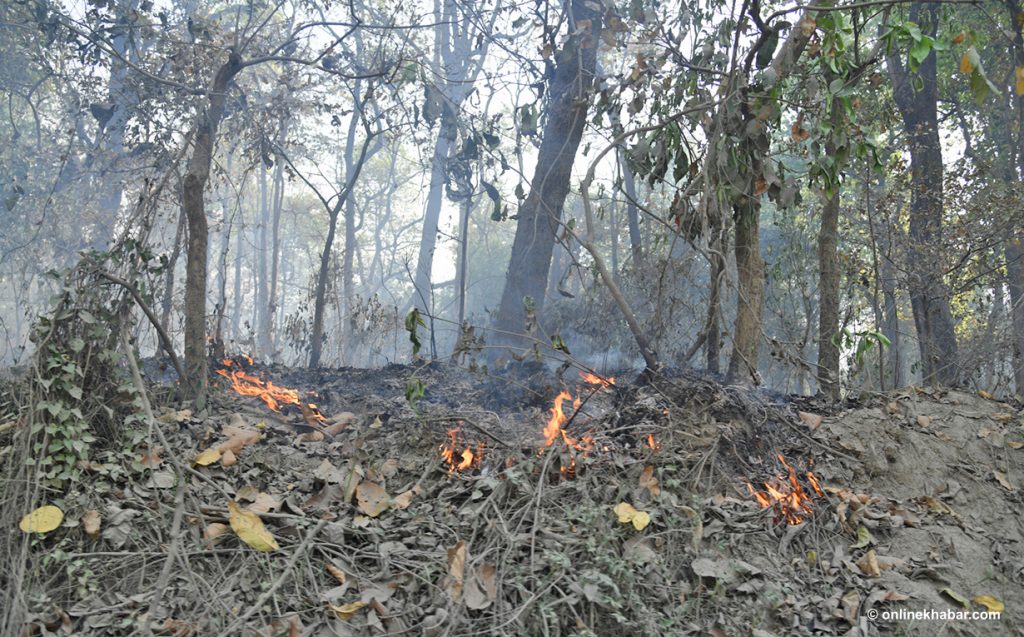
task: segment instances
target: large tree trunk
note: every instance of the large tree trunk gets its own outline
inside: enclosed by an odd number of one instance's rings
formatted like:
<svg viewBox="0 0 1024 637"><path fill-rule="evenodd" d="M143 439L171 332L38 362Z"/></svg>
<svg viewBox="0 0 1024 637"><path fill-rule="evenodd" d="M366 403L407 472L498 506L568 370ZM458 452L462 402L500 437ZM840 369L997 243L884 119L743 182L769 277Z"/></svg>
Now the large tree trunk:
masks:
<svg viewBox="0 0 1024 637"><path fill-rule="evenodd" d="M821 394L829 400L837 400L840 396L840 349L836 338L840 324L840 273L838 253L838 226L840 211L840 184L837 175L823 207L818 242L819 280L819 313L817 377ZM839 128L842 116L842 105L838 99L834 99L831 108L831 121L833 132ZM835 144L831 136L825 146L827 155L835 156Z"/></svg>
<svg viewBox="0 0 1024 637"><path fill-rule="evenodd" d="M908 243L908 285L920 351L923 380L925 384L938 383L954 385L958 382L958 354L949 296L944 280L944 264L942 259L943 171L941 145L938 130L936 68L936 55L934 49L913 74L896 55L888 57L888 67L893 84L895 100L902 117L911 156L911 198ZM910 19L922 25L924 31L934 37L938 27L939 6L916 3L910 9ZM920 85L920 90L915 89L915 82Z"/></svg>
<svg viewBox="0 0 1024 637"><path fill-rule="evenodd" d="M510 262L500 303L493 325L496 332L491 342L519 347L526 344L520 336L525 328L524 299L531 298L536 314L542 311L553 251L565 200L569 190L572 167L585 125L589 103L588 95L596 67L597 35L600 29L600 15L587 0L571 0L570 36L556 58L556 70L548 89L547 119L529 194L520 209Z"/></svg>
<svg viewBox="0 0 1024 637"><path fill-rule="evenodd" d="M199 114L196 121L193 152L184 178L182 203L188 226L184 329L186 378L187 392L200 403L205 403L207 383L206 332L206 309L208 230L204 199L204 190L209 177L217 130L223 115L227 88L231 80L241 68L241 59L233 52L227 61L218 70L211 86L207 102Z"/></svg>
<svg viewBox="0 0 1024 637"><path fill-rule="evenodd" d="M450 133L446 129L454 123L444 123L449 118L443 117L440 132L436 140L431 162L430 180L419 251L414 280L414 293L413 304L424 313L428 314L432 313L432 267L440 217L444 195L444 187L447 181L446 166L451 145Z"/></svg>

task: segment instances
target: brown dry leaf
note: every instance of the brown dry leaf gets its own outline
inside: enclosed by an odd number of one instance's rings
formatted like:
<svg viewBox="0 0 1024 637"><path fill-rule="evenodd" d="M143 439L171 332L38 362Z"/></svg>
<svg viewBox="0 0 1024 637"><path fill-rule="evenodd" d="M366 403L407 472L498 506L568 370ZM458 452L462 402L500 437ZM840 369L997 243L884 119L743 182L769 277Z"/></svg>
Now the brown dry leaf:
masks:
<svg viewBox="0 0 1024 637"><path fill-rule="evenodd" d="M367 481L361 481L356 489L356 497L358 509L366 515L373 518L377 517L384 511L388 509L391 503L390 498L383 487L373 482Z"/></svg>
<svg viewBox="0 0 1024 637"><path fill-rule="evenodd" d="M189 408L176 411L170 411L160 416L158 420L163 423L180 423L191 418L193 412Z"/></svg>
<svg viewBox="0 0 1024 637"><path fill-rule="evenodd" d="M799 25L803 36L806 37L810 37L814 32L816 28L816 21L814 17L808 14L806 14L802 19Z"/></svg>
<svg viewBox="0 0 1024 637"><path fill-rule="evenodd" d="M851 590L842 596L841 601L843 618L851 625L856 625L859 614L859 610L861 599L859 592L856 590Z"/></svg>
<svg viewBox="0 0 1024 637"><path fill-rule="evenodd" d="M267 637L298 637L302 634L303 626L298 614L293 614L288 616L279 618L275 620L270 624L262 628L257 634Z"/></svg>
<svg viewBox="0 0 1024 637"><path fill-rule="evenodd" d="M385 478L390 478L397 472L399 465L399 461L393 458L389 458L383 463L378 470L379 474Z"/></svg>
<svg viewBox="0 0 1024 637"><path fill-rule="evenodd" d="M258 514L277 510L281 505L280 501L272 495L261 492L256 495L251 504L246 507L248 510Z"/></svg>
<svg viewBox="0 0 1024 637"><path fill-rule="evenodd" d="M984 390L978 390L977 395L982 398L988 400L995 400L992 394ZM965 56L966 58L966 53Z"/></svg>
<svg viewBox="0 0 1024 637"><path fill-rule="evenodd" d="M887 405L887 409L888 413L894 415L899 414L901 410L899 402L895 401L890 401Z"/></svg>
<svg viewBox="0 0 1024 637"><path fill-rule="evenodd" d="M411 503L412 498L422 493L422 487L416 485L392 499L392 509L402 510L406 509Z"/></svg>
<svg viewBox="0 0 1024 637"><path fill-rule="evenodd" d="M640 487L647 489L652 497L657 497L660 493L659 480L654 475L654 467L651 465L646 465L639 479Z"/></svg>
<svg viewBox="0 0 1024 637"><path fill-rule="evenodd" d="M234 452L230 449L226 449L223 453L221 457L221 465L224 467L229 467L235 465L237 462L237 458Z"/></svg>
<svg viewBox="0 0 1024 637"><path fill-rule="evenodd" d="M953 509L944 503L930 496L925 496L918 498L918 502L928 507L932 511L936 513L943 513L951 515L955 515Z"/></svg>
<svg viewBox="0 0 1024 637"><path fill-rule="evenodd" d="M945 442L954 442L953 438L944 432L939 431L934 433L935 437Z"/></svg>
<svg viewBox="0 0 1024 637"><path fill-rule="evenodd" d="M816 414L800 411L798 414L801 421L805 423L811 431L815 431L823 422L823 416Z"/></svg>
<svg viewBox="0 0 1024 637"><path fill-rule="evenodd" d="M299 435L296 439L297 442L320 442L325 439L325 435L322 431L316 430L314 431L310 431Z"/></svg>
<svg viewBox="0 0 1024 637"><path fill-rule="evenodd" d="M217 447L212 447L203 451L194 459L193 464L200 466L208 466L220 460L222 455L221 449Z"/></svg>
<svg viewBox="0 0 1024 637"><path fill-rule="evenodd" d="M203 538L208 546L212 546L218 543L229 528L227 524L215 522L209 524L205 529L203 533Z"/></svg>
<svg viewBox="0 0 1024 637"><path fill-rule="evenodd" d="M1013 420L1013 415L1009 413L1003 412L999 412L992 415L991 418L997 422L1002 423L1007 423Z"/></svg>
<svg viewBox="0 0 1024 637"><path fill-rule="evenodd" d="M489 563L484 563L473 571L466 580L463 594L463 598L467 607L474 610L481 610L490 606L496 598L497 592L496 567Z"/></svg>
<svg viewBox="0 0 1024 637"><path fill-rule="evenodd" d="M464 541L460 540L457 544L447 550L448 566L448 575L445 581L445 587L448 591L453 601L457 601L461 599L464 585L464 572L467 555L467 549Z"/></svg>
<svg viewBox="0 0 1024 637"><path fill-rule="evenodd" d="M238 426L234 424L229 424L224 426L222 432L228 439L218 446L223 450L230 450L237 454L245 447L254 444L260 440L261 436L260 432L247 426Z"/></svg>
<svg viewBox="0 0 1024 637"><path fill-rule="evenodd" d="M881 574L881 569L878 562L877 556L874 549L870 549L856 564L863 574L869 577L879 577Z"/></svg>
<svg viewBox="0 0 1024 637"><path fill-rule="evenodd" d="M346 583L347 579L347 575L341 569L336 566L332 564L327 564L325 568L328 573L336 580L342 585Z"/></svg>
<svg viewBox="0 0 1024 637"><path fill-rule="evenodd" d="M87 535L95 539L100 533L101 519L100 513L96 510L89 510L81 518L84 530Z"/></svg>
<svg viewBox="0 0 1024 637"><path fill-rule="evenodd" d="M918 415L916 420L918 425L923 428L926 428L930 426L932 421L931 417L924 415Z"/></svg>
<svg viewBox="0 0 1024 637"><path fill-rule="evenodd" d="M235 501L229 501L228 504L230 525L239 538L254 549L267 552L276 550L280 548L273 536L266 530L258 515L250 511L242 510Z"/></svg>
<svg viewBox="0 0 1024 637"><path fill-rule="evenodd" d="M138 459L139 464L148 468L155 469L159 467L162 462L160 454L162 450L159 446L152 449L147 449L143 451Z"/></svg>
<svg viewBox="0 0 1024 637"><path fill-rule="evenodd" d="M1009 481L1007 476L1004 472L997 470L993 470L993 475L1000 485L1008 491L1012 492L1016 490L1016 488Z"/></svg>
<svg viewBox="0 0 1024 637"><path fill-rule="evenodd" d="M328 605L329 610L333 612L337 618L347 622L350 619L363 608L367 606L369 602L361 601L357 601L341 606Z"/></svg>
<svg viewBox="0 0 1024 637"><path fill-rule="evenodd" d="M1008 441L1006 446L1012 449L1020 449L1024 446L1024 442L1018 441Z"/></svg>

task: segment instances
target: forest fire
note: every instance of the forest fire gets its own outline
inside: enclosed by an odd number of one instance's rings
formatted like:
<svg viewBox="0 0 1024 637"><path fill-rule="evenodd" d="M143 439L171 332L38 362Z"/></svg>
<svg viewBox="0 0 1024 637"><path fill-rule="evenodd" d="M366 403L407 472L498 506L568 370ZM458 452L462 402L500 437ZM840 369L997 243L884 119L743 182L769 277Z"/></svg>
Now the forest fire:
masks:
<svg viewBox="0 0 1024 637"><path fill-rule="evenodd" d="M449 440L440 446L439 450L442 457L451 472L463 471L480 465L483 457L484 443L478 443L475 451L463 441L460 441L460 429L449 429L447 433Z"/></svg>
<svg viewBox="0 0 1024 637"><path fill-rule="evenodd" d="M615 386L616 382L614 377L605 378L588 372L580 372L580 376L583 380L585 382L592 385L598 385L604 388Z"/></svg>
<svg viewBox="0 0 1024 637"><path fill-rule="evenodd" d="M800 524L813 514L814 510L812 505L814 497L823 497L824 494L817 479L811 471L806 471L805 476L814 494L808 494L799 481L796 471L784 458L781 454L777 454L778 459L786 469L788 474L785 478L778 476L764 482L764 490L756 490L749 481L746 485L751 494L763 509L772 508L776 513L776 522L784 520L790 525Z"/></svg>
<svg viewBox="0 0 1024 637"><path fill-rule="evenodd" d="M222 367L214 371L231 381L231 388L240 395L257 397L271 410L281 413L284 407L291 406L297 407L307 421L323 422L327 419L320 413L315 404L301 401L298 390L277 386L272 382L261 378L245 371L240 363L234 360L226 358L221 361ZM247 356L243 355L249 366L254 364L253 359Z"/></svg>

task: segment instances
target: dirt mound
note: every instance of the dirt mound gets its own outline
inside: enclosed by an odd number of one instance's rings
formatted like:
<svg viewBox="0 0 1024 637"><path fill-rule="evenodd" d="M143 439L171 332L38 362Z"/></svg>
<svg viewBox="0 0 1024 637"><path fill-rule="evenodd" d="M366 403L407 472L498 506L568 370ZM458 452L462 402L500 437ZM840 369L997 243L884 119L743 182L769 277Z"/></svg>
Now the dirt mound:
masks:
<svg viewBox="0 0 1024 637"><path fill-rule="evenodd" d="M30 544L31 578L20 591L31 634L131 635L147 620L156 634L341 635L697 635L1023 634L1019 613L1024 603L1024 528L1019 510L1024 416L1008 405L961 392L904 391L822 417L763 395L694 376L631 385L619 378L614 385L540 372L521 378L481 377L456 368L435 365L374 370L262 370L276 382L315 397L326 422L310 422L307 414L275 414L258 400L219 392L204 413L166 407L159 425L169 449L140 422L135 445L99 457L89 483L54 501L66 514L64 526ZM788 525L776 505L763 509L752 495L766 482L786 488L789 469L808 497L802 523ZM872 615L878 611L961 609L1005 608L1000 619L984 621L890 621ZM231 500L258 514L280 549L258 552L229 529ZM201 452L213 449L218 460L194 464ZM179 543L172 547L175 511L180 512ZM17 543L20 531L7 530L6 540Z"/></svg>

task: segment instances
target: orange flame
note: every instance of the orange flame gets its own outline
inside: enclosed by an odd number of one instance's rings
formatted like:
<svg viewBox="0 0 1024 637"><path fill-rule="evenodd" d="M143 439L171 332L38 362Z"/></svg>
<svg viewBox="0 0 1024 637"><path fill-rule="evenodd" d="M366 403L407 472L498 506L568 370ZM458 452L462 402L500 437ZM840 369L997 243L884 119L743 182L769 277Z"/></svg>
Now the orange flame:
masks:
<svg viewBox="0 0 1024 637"><path fill-rule="evenodd" d="M615 378L611 377L605 378L599 376L588 372L580 372L580 377L587 383L593 385L598 385L605 388L615 385Z"/></svg>
<svg viewBox="0 0 1024 637"><path fill-rule="evenodd" d="M223 359L222 363L225 368L217 369L216 373L230 380L232 389L240 395L257 397L261 400L273 411L280 412L284 406L291 405L298 407L305 418L308 414L314 419L322 422L326 420L313 403L303 403L300 399L298 390L278 386L269 381L244 371L237 362L231 359ZM252 358L242 355L251 365Z"/></svg>
<svg viewBox="0 0 1024 637"><path fill-rule="evenodd" d="M646 443L649 448L654 451L659 451L662 446L660 442L656 440L653 434L649 433L646 438Z"/></svg>
<svg viewBox="0 0 1024 637"><path fill-rule="evenodd" d="M449 468L449 472L463 471L479 465L482 460L484 447L484 443L478 443L475 453L471 447L467 446L460 452L458 450L461 445L459 439L460 429L450 429L447 434L450 439L447 443L443 444L439 447L440 454Z"/></svg>
<svg viewBox="0 0 1024 637"><path fill-rule="evenodd" d="M791 525L800 524L813 514L813 496L823 497L824 494L817 479L810 470L805 475L815 495L809 495L800 483L797 477L796 470L785 460L781 454L777 454L777 458L787 471L787 477L777 476L770 480L763 482L764 490L757 490L750 483L746 483L747 489L763 509L774 508L776 512L776 520L784 520Z"/></svg>

